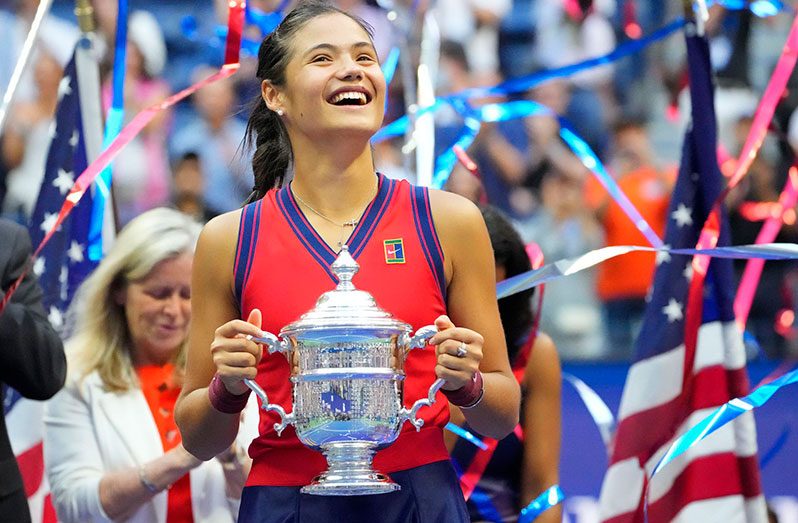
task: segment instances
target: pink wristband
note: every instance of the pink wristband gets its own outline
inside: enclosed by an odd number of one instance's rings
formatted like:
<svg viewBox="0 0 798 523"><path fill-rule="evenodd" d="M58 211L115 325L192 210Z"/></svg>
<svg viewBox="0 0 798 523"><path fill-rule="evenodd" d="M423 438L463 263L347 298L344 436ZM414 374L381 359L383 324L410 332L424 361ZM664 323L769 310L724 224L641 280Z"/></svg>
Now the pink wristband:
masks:
<svg viewBox="0 0 798 523"><path fill-rule="evenodd" d="M247 403L251 390L248 390L240 395L236 395L229 392L222 381L216 374L213 378L208 389L208 394L210 402L214 409L220 412L230 414L236 414L241 412Z"/></svg>
<svg viewBox="0 0 798 523"><path fill-rule="evenodd" d="M477 371L474 375L472 380L461 388L454 390L449 390L441 389L441 392L446 396L450 403L461 408L471 408L475 406L481 401L484 394L483 378L481 372Z"/></svg>

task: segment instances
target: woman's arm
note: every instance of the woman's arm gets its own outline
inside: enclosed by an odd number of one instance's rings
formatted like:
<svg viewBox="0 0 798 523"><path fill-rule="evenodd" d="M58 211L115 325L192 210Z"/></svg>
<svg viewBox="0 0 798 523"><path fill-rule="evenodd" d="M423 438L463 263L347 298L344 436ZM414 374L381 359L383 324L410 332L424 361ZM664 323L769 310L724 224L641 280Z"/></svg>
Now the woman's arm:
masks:
<svg viewBox="0 0 798 523"><path fill-rule="evenodd" d="M240 413L223 413L214 408L209 400L208 387L217 370L228 393L239 395L249 390L243 382L244 378L255 379L261 350L258 345L243 338L248 334L261 337L259 312L253 314L248 323L238 319L239 313L233 298L233 269L240 210L214 218L202 230L195 253L192 274L192 315L186 371L183 389L175 410L175 418L182 435L184 445L189 452L200 459L208 460L223 452L231 446L239 430Z"/></svg>
<svg viewBox="0 0 798 523"><path fill-rule="evenodd" d="M535 342L525 373L524 420L523 426L524 438L524 465L522 471L521 496L521 506L525 506L541 493L559 482L559 463L561 432L561 373L559 360L554 343L546 334L539 334ZM559 523L562 518L561 505L546 511L536 519L536 523Z"/></svg>
<svg viewBox="0 0 798 523"><path fill-rule="evenodd" d="M179 446L140 468L132 468L111 472L106 471L94 430L90 408L80 392L78 382L72 381L46 405L44 446L46 469L55 507L60 521L65 523L88 521L108 521L121 519L130 515L142 505L200 463ZM141 478L141 473L156 488L152 490L147 488Z"/></svg>
<svg viewBox="0 0 798 523"><path fill-rule="evenodd" d="M130 468L107 473L101 479L99 483L99 499L104 512L108 518L115 521L129 517L143 504L156 495L168 489L171 485L200 464L199 460L187 452L181 444L160 457L137 468Z"/></svg>
<svg viewBox="0 0 798 523"><path fill-rule="evenodd" d="M455 390L467 384L478 369L482 373L484 382L484 396L477 405L463 411L468 423L481 434L499 439L510 433L519 420L520 389L511 371L498 310L495 287L495 266L492 249L487 230L478 207L460 196L440 191L430 191L430 198L433 218L444 253L445 270L448 284L447 307L451 323L437 321L438 327L446 329L432 338L430 343L438 346L438 363L435 374L447 380L444 389ZM462 358L454 356L461 341L468 345L468 355Z"/></svg>

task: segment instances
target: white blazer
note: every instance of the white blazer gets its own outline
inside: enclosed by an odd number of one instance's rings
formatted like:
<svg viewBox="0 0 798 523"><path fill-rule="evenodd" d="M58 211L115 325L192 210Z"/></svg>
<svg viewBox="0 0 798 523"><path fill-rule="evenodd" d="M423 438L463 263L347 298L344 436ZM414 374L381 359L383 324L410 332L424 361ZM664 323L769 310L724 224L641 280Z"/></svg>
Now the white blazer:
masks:
<svg viewBox="0 0 798 523"><path fill-rule="evenodd" d="M163 455L163 449L158 431L143 393L139 388L120 393L106 391L98 374L94 371L80 382L74 377L68 378L66 386L46 405L44 449L45 466L55 509L61 523L109 522L99 499L99 483L105 473L132 467L138 467ZM231 523L236 520L239 500L227 499L222 465L215 459L201 464L190 472L192 508L195 521L213 523ZM127 521L134 523L166 523L167 493L163 491L142 505ZM258 430L252 431L252 424L258 420L257 404L252 395L244 416L248 426L239 433L239 443L246 449Z"/></svg>

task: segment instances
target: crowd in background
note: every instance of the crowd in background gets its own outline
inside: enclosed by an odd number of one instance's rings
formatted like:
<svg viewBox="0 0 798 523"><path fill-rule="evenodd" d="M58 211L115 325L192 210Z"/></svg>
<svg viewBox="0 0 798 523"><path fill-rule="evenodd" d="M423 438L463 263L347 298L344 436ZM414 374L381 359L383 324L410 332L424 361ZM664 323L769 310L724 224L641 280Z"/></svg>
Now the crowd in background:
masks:
<svg viewBox="0 0 798 523"><path fill-rule="evenodd" d="M653 229L661 236L669 219L669 198L678 166L681 134L688 116L683 41L678 34L626 59L545 83L520 96L538 101L565 117L596 153ZM442 36L435 94L442 95L604 55L626 40L648 33L681 14L681 3L626 0L442 0L419 2L419 10L431 9ZM525 242L537 242L548 262L576 256L605 245L646 245L646 240L559 137L557 120L546 115L484 125L468 153L478 166L479 178L458 165L446 188L500 209L513 221ZM203 221L240 206L254 184L248 151L241 146L249 104L260 91L254 79L254 57L244 52L241 73L209 86L152 121L114 162L114 197L121 226L148 209L168 204ZM565 360L629 360L656 264L654 254L637 253L621 257L547 286L540 321ZM127 122L145 107L213 72L221 65L223 41L216 30L226 22L226 2L216 2L215 9L200 9L194 1L132 2L126 62L125 115ZM73 24L72 1L56 1L0 140L0 207L2 215L24 224L31 215L42 177L62 72L79 33ZM706 31L711 38L721 154L723 171L729 173L746 137L754 111L789 29L789 16L758 19L746 11L731 12L715 6ZM791 89L781 102L768 137L747 178L728 200L733 244L754 243L762 222L753 203L777 201L798 145L798 89ZM748 322L749 357L777 358L798 352L794 328L783 321L785 311L795 311L798 294L798 271L792 262L767 262ZM13 35L0 50L0 85L6 85L38 2L19 0L0 12L0 34ZM375 0L338 0L338 5L359 15L376 28L376 46L382 60L403 38ZM104 46L102 104L110 107L116 2L94 2ZM389 176L405 176L401 139L375 144L377 169ZM456 139L463 119L453 111L436 114L436 154L442 153ZM386 123L405 112L400 73L390 87ZM795 242L798 238L794 214L785 222L777 241ZM273 0L251 1L251 6L268 12L280 3ZM258 41L260 32L251 26L244 34ZM410 35L411 44L420 40L420 33ZM745 263L737 262L738 275Z"/></svg>

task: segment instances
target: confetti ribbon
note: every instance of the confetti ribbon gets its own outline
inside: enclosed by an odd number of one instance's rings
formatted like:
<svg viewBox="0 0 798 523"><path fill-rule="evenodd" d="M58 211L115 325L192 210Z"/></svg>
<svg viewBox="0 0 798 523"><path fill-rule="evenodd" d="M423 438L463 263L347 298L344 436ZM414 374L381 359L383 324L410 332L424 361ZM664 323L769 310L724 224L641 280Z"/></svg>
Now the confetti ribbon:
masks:
<svg viewBox="0 0 798 523"><path fill-rule="evenodd" d="M732 175L726 187L715 200L710 213L703 226L696 246L697 250L711 249L716 246L720 237L721 214L724 202L729 193L747 173L764 141L770 123L796 63L798 48L798 16L794 20L780 57L755 113L753 121ZM691 386L690 375L694 366L699 326L702 318L704 283L709 265L710 257L703 254L695 254L692 261L693 276L690 283L685 311L685 360L683 368L683 381L682 394L685 398L689 397ZM697 67L689 73L699 75L708 73Z"/></svg>
<svg viewBox="0 0 798 523"><path fill-rule="evenodd" d="M41 29L41 25L45 17L50 10L52 4L52 0L41 0L39 4L29 31L23 44L22 49L3 97L0 107L0 132L2 132L9 113L10 107L18 88L23 73L28 64L36 40Z"/></svg>
<svg viewBox="0 0 798 523"><path fill-rule="evenodd" d="M446 429L460 437L471 443L482 450L486 450L490 447L474 434L466 429L455 424L449 421L445 426L445 430Z"/></svg>
<svg viewBox="0 0 798 523"><path fill-rule="evenodd" d="M605 446L609 452L612 438L615 432L616 422L615 418L611 410L599 395L589 386L583 381L575 376L568 373L563 373L563 379L572 385L587 409L598 429Z"/></svg>
<svg viewBox="0 0 798 523"><path fill-rule="evenodd" d="M731 10L741 10L748 9L756 16L761 18L774 16L782 12L793 12L794 10L789 6L778 0L721 0L715 1L711 0L707 0L707 6L720 5Z"/></svg>
<svg viewBox="0 0 798 523"><path fill-rule="evenodd" d="M235 74L240 67L239 58L244 20L245 0L230 0L229 6L228 35L225 49L224 64L219 71L158 103L151 106L138 113L105 150L77 178L63 204L54 223L34 252L33 258L36 258L100 173L113 159L158 113L170 107L207 85ZM0 305L0 314L26 274L26 269L7 291Z"/></svg>
<svg viewBox="0 0 798 523"><path fill-rule="evenodd" d="M769 244L754 244L704 249L684 249L656 248L641 246L609 246L594 250L572 259L562 259L544 266L539 269L526 272L509 278L497 284L497 297L501 298L568 276L597 265L609 259L632 252L662 252L678 255L702 255L713 257L736 259L746 259L759 258L769 260L787 260L798 259L798 245L791 243L771 243Z"/></svg>
<svg viewBox="0 0 798 523"><path fill-rule="evenodd" d="M562 502L566 498L559 485L554 485L542 493L525 507L522 510L518 520L519 523L530 523L536 519L540 514Z"/></svg>
<svg viewBox="0 0 798 523"><path fill-rule="evenodd" d="M717 430L743 414L761 406L768 402L777 391L788 385L798 382L798 368L769 383L760 386L745 397L733 399L718 408L713 412L688 430L673 442L667 451L659 461L653 470L649 478L649 485L651 479L672 461Z"/></svg>
<svg viewBox="0 0 798 523"><path fill-rule="evenodd" d="M782 227L784 214L795 206L798 199L798 167L792 166L788 173L788 179L775 207L771 209L771 214L766 220L755 241L756 244L768 243L773 241ZM736 321L740 330L744 330L754 297L764 265L764 259L750 259L747 263L739 284L734 303L734 309Z"/></svg>
<svg viewBox="0 0 798 523"><path fill-rule="evenodd" d="M126 70L126 55L128 20L128 0L118 0L118 10L116 30L112 85L112 103L106 118L103 149L107 148L120 132L124 124L124 89ZM112 182L112 166L110 162L94 182L95 190L89 230L87 251L89 259L93 261L101 261L103 254L103 240L102 236L106 205Z"/></svg>
<svg viewBox="0 0 798 523"><path fill-rule="evenodd" d="M680 18L645 37L619 45L616 49L605 55L559 68L551 69L516 78L503 82L491 87L471 88L436 99L436 103L417 112L416 116L432 111L437 111L444 105L452 105L454 100L464 100L524 92L539 84L553 79L567 77L590 68L615 62L621 59L636 53L655 42L665 38L683 27L686 22ZM408 126L408 116L405 115L392 122L376 133L372 139L374 143L396 136L401 135Z"/></svg>

